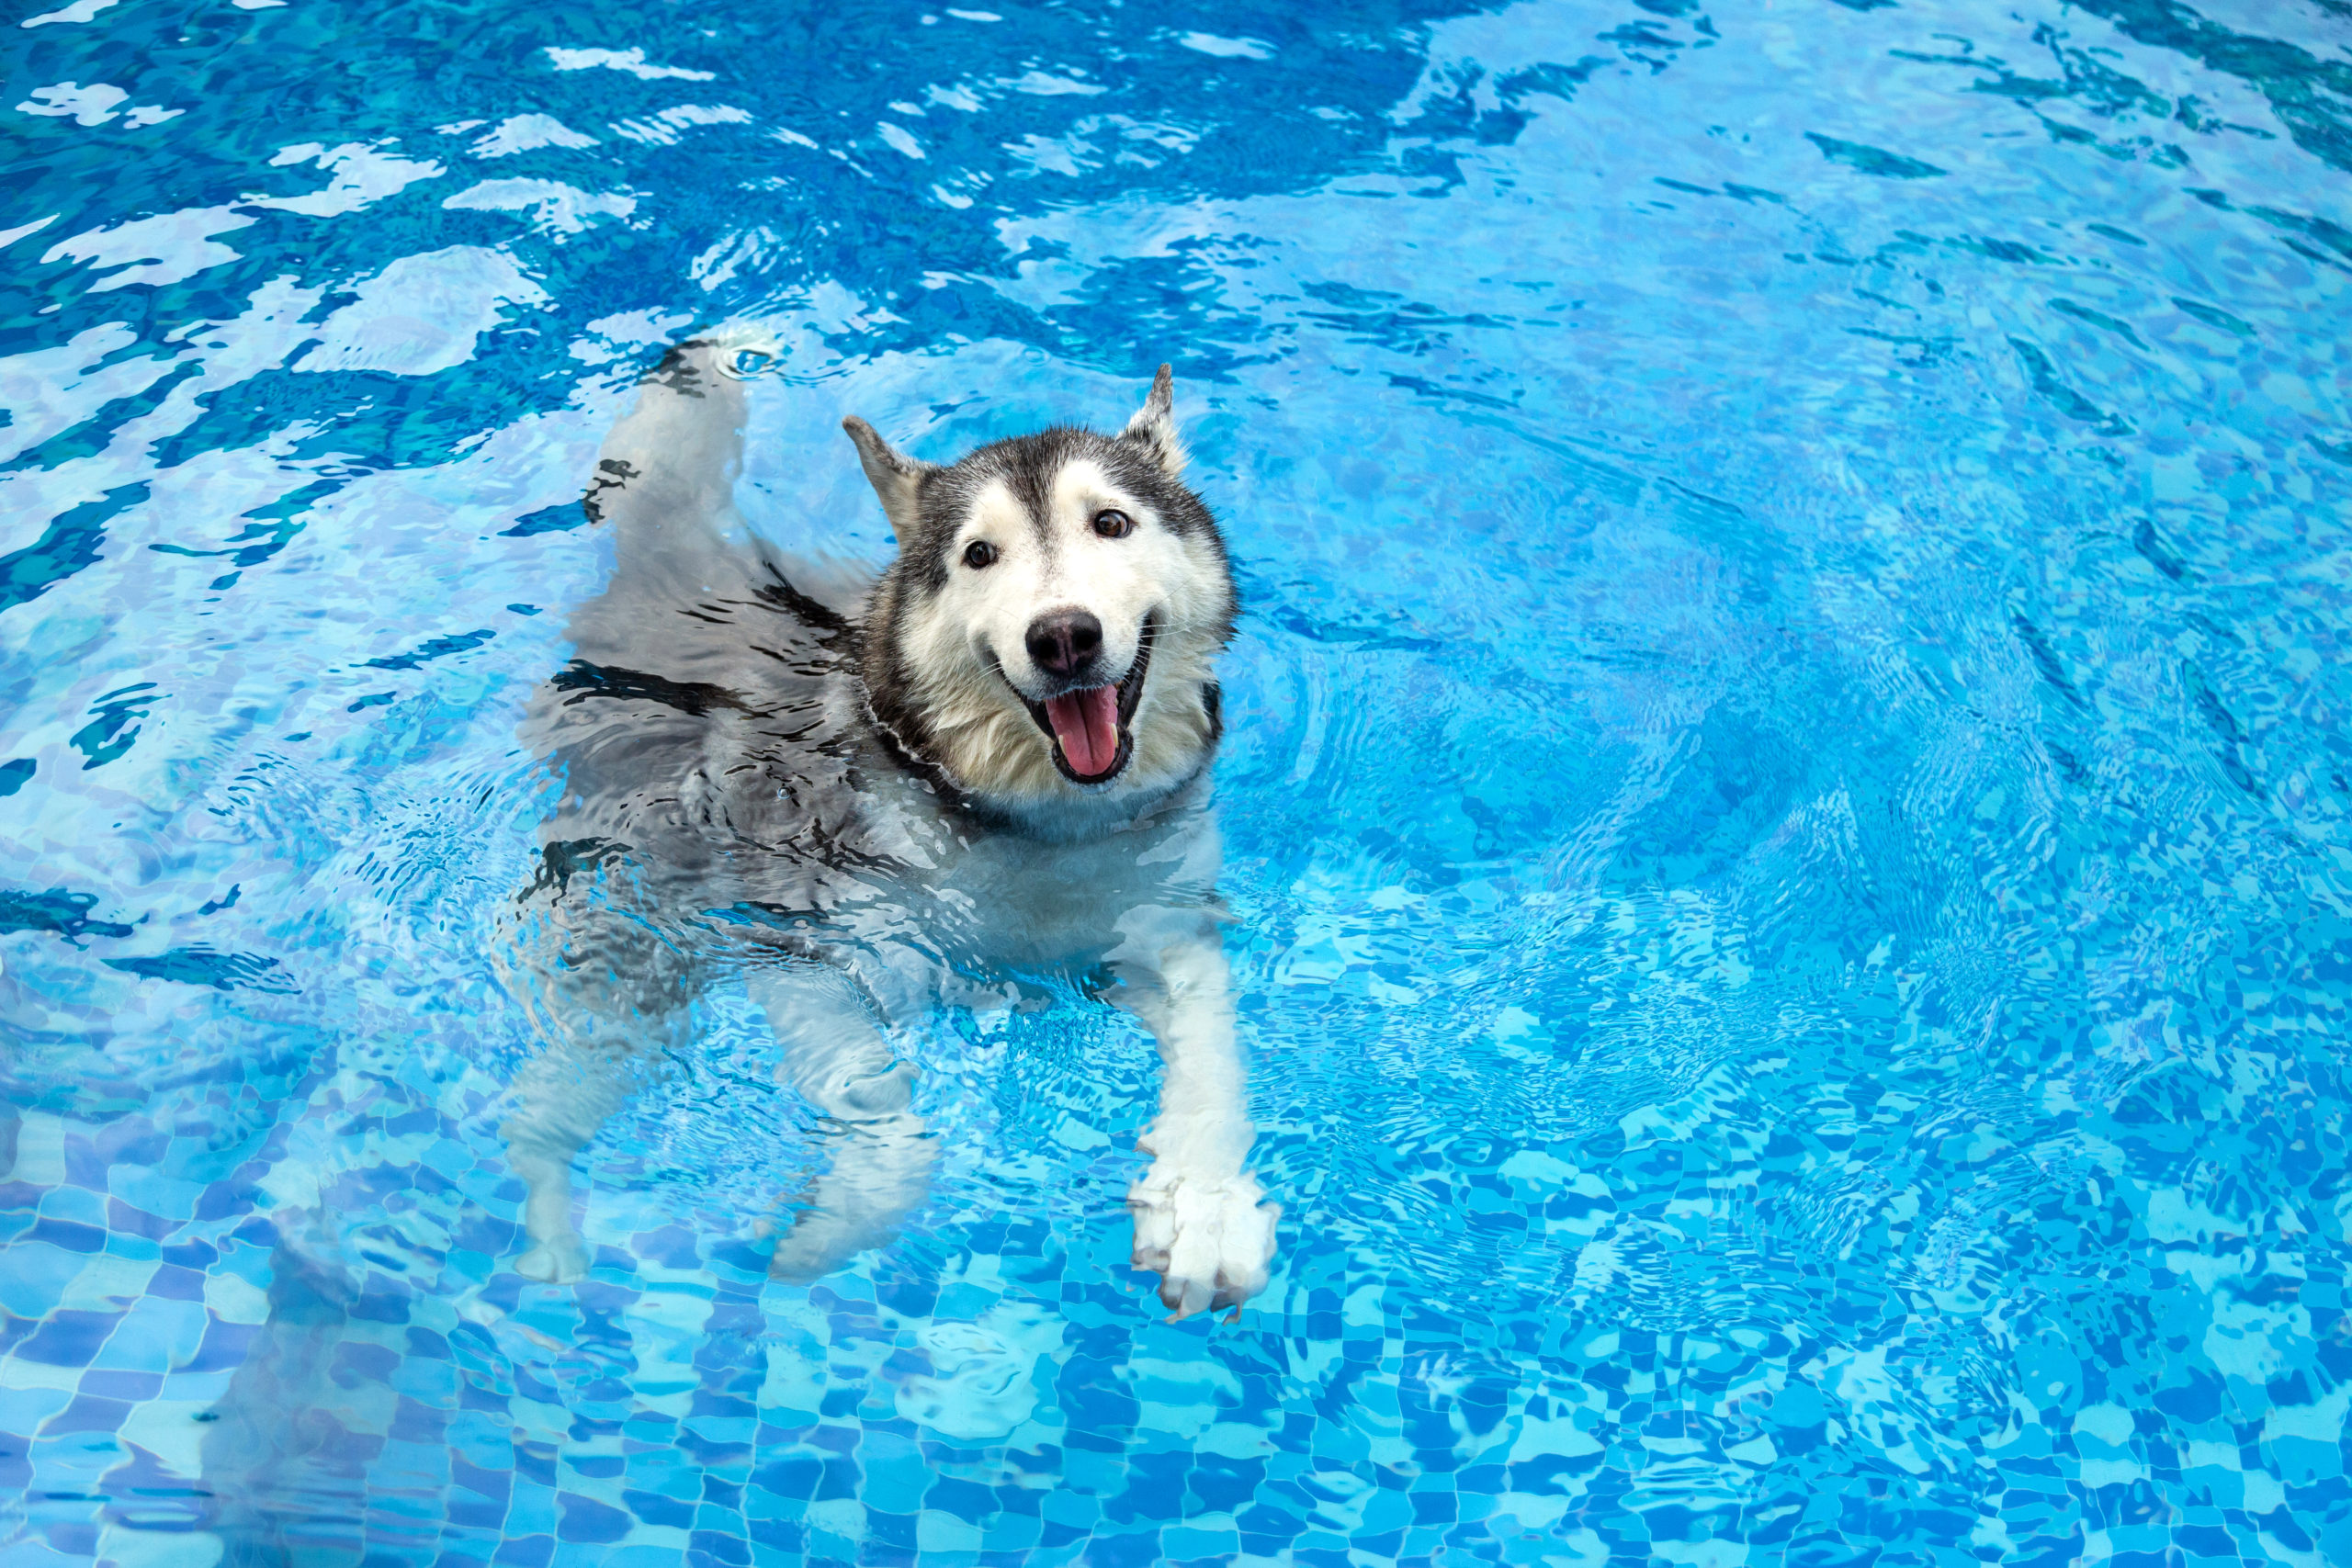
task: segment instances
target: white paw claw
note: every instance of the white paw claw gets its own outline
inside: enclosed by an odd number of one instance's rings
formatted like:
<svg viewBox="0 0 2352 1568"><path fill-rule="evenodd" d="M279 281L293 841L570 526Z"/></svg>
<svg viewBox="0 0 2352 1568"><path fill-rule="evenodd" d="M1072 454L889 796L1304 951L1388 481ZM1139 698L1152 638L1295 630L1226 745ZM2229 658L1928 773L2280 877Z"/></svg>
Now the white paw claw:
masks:
<svg viewBox="0 0 2352 1568"><path fill-rule="evenodd" d="M1242 1303L1264 1288L1275 1246L1275 1223L1281 1212L1278 1205L1261 1204L1262 1188L1248 1174L1217 1178L1196 1177L1156 1165L1129 1191L1127 1201L1135 1219L1134 1267L1161 1275L1159 1297L1171 1311L1170 1321Z"/></svg>

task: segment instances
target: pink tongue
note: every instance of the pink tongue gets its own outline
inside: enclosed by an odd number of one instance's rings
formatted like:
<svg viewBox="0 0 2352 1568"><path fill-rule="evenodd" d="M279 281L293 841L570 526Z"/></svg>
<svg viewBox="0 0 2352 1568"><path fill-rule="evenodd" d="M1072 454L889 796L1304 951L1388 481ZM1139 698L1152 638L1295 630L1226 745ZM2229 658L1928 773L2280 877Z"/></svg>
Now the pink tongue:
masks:
<svg viewBox="0 0 2352 1568"><path fill-rule="evenodd" d="M1044 705L1069 765L1080 775L1090 778L1108 772L1114 759L1118 744L1116 729L1116 687L1108 685L1050 698Z"/></svg>

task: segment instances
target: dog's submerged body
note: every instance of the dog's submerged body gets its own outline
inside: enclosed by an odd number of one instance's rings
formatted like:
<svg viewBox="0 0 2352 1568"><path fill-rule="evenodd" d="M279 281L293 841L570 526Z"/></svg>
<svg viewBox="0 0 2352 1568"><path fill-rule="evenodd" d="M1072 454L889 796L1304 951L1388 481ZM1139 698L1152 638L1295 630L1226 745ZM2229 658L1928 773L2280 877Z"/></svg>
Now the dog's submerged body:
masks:
<svg viewBox="0 0 2352 1568"><path fill-rule="evenodd" d="M1158 1038L1168 1068L1159 1115L1141 1143L1155 1161L1131 1192L1137 1264L1162 1274L1162 1299L1181 1314L1244 1298L1264 1284L1275 1218L1243 1167L1250 1141L1214 898L1218 853L1204 778L1220 727L1211 665L1232 625L1231 579L1214 522L1183 484L1167 375L1121 436L1060 429L989 446L944 468L913 462L854 419L846 423L898 536L901 553L877 582L780 560L751 536L731 504L744 397L710 344L672 352L606 441L587 509L616 535L616 568L605 592L571 617L573 662L536 698L526 730L565 783L526 910L514 977L534 998L550 1044L521 1073L505 1136L528 1187L526 1275L566 1280L585 1267L571 1217L571 1159L628 1094L632 1060L677 1038L697 988L721 969L741 973L778 1035L783 1076L825 1116L831 1161L773 1258L778 1278L811 1279L888 1235L922 1195L933 1152L889 1031L926 1008L984 995L967 977L1002 964L1094 971Z"/></svg>

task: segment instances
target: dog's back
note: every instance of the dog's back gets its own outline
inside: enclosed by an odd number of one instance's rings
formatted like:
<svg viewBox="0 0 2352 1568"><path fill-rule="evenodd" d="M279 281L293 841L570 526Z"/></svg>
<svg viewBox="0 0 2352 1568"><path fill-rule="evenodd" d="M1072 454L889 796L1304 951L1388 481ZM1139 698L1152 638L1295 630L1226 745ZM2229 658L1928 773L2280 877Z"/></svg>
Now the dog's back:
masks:
<svg viewBox="0 0 2352 1568"><path fill-rule="evenodd" d="M641 385L637 407L607 436L584 507L615 548L615 568L604 592L576 608L566 624L571 660L534 695L522 737L561 780L560 800L542 825L539 891L571 899L574 876L601 869L605 898L621 897L658 928L735 902L821 908L839 865L864 858L859 774L870 766L854 713L853 619L871 580L849 569L781 562L751 534L731 501L744 414L742 383L717 370L725 350L699 342L672 350Z"/></svg>

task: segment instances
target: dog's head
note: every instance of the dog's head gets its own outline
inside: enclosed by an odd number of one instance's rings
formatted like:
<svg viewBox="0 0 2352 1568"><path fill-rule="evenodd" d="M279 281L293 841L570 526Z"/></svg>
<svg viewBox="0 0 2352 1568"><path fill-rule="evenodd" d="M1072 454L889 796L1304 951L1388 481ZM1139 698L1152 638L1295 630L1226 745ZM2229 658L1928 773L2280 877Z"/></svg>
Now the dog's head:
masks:
<svg viewBox="0 0 2352 1568"><path fill-rule="evenodd" d="M862 671L876 717L899 745L983 806L1049 831L1074 830L1166 793L1200 772L1220 734L1213 661L1231 633L1236 597L1223 542L1208 509L1181 479L1185 456L1174 424L1170 372L1163 366L1143 408L1116 437L1065 427L989 444L943 468L907 457L856 417L843 421L899 539L899 553L878 586L866 620Z"/></svg>

